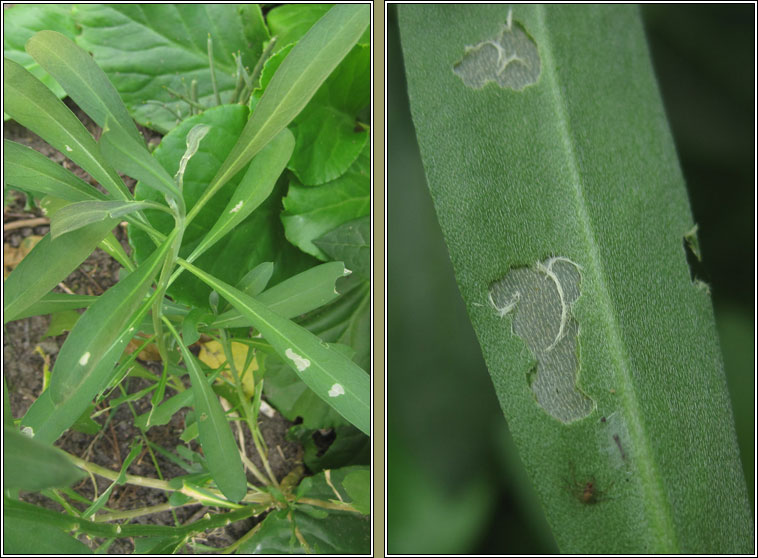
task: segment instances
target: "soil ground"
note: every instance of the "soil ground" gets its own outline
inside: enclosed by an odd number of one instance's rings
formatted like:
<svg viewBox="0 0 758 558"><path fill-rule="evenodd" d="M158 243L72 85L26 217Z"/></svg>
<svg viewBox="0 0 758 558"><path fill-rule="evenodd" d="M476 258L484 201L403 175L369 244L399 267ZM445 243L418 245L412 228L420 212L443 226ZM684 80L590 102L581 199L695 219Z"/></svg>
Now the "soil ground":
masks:
<svg viewBox="0 0 758 558"><path fill-rule="evenodd" d="M3 364L13 417L21 418L42 390L43 366L47 358L51 369L67 334L44 337L51 321L48 315L10 322L3 329ZM111 418L106 411L94 420L104 426L95 436L69 430L56 442L57 446L72 454L117 472L129 451L132 440L139 436L139 430L134 426L132 414L126 405L121 405ZM26 206L23 194L6 192L4 208L4 265L11 265L18 248L33 236L44 236L49 230L41 210ZM54 290L58 292L99 295L116 283L116 275L121 266L98 248L84 263ZM292 424L276 412L272 418L260 415L260 430L269 448L269 461L274 473L280 480L302 460L302 446L285 439L286 432ZM129 510L166 503L168 496L165 492L127 484L115 487L106 506L113 510ZM38 137L13 121L4 124L4 138L32 147L94 185L88 175ZM179 437L185 429L186 408L175 415L169 424L147 430L147 439L174 453L176 447L185 444ZM184 524L195 521L207 512L216 509L198 505L175 509L176 521L170 512L142 516L133 521L138 523L166 525ZM248 519L211 532L195 541L216 548L228 546L253 527L257 519ZM131 465L128 472L136 475L159 478L150 455L143 452ZM165 480L187 473L183 469L157 453L157 463ZM54 501L36 493L22 493L22 500L61 511L62 507ZM124 538L114 540L107 552L115 554L128 553L134 551L134 540ZM69 98L66 102L95 137L99 137L100 129ZM147 386L146 379L128 378L123 385L128 393L133 393ZM77 492L90 499L94 497L92 480L87 478L74 487ZM126 251L131 252L124 227L118 227L114 232ZM261 467L246 426L247 455ZM148 396L133 403L139 415L150 409ZM139 128L148 143L160 141L160 136L148 129ZM109 486L110 481L96 476L98 495ZM149 362L140 363L159 375L160 369ZM95 548L104 541L95 539L86 543ZM197 441L191 441L189 446L192 450L199 451ZM192 553L192 548L186 545L180 553ZM128 187L133 188L134 180L124 178ZM84 509L80 503L71 503L78 509ZM174 393L167 389L167 398Z"/></svg>

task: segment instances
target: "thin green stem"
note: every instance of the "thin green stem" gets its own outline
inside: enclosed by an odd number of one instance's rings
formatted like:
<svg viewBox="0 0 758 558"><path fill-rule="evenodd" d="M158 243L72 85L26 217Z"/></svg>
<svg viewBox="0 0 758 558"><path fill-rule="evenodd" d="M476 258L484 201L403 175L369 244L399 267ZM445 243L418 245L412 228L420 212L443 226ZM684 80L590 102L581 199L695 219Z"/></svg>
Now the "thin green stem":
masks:
<svg viewBox="0 0 758 558"><path fill-rule="evenodd" d="M261 527L263 523L261 522L254 527L232 544L222 549L221 552L223 554L230 554L234 552L243 544L253 536L254 536Z"/></svg>
<svg viewBox="0 0 758 558"><path fill-rule="evenodd" d="M200 103L195 101L190 97L186 95L176 91L172 89L167 86L163 86L166 91L172 96L185 102L192 108L203 110L204 108ZM196 89L196 80L193 80L195 87Z"/></svg>
<svg viewBox="0 0 758 558"><path fill-rule="evenodd" d="M159 106L164 109L171 113L177 120L181 120L182 118L181 114L177 111L172 108L165 103L159 101L153 100L149 100L144 102L147 104L153 104Z"/></svg>
<svg viewBox="0 0 758 558"><path fill-rule="evenodd" d="M239 507L231 503L228 503L220 491L209 488L204 488L202 494L195 488L185 485L180 488L173 488L168 481L126 474L125 483L170 492L179 492L196 499L198 503L203 503L203 497L209 497L214 498L214 505L227 505L231 507ZM119 479L119 473L105 468L77 457L71 454L67 454L68 459L81 469L113 481ZM241 501L246 504L251 503L268 505L273 502L272 496L264 492L248 493Z"/></svg>
<svg viewBox="0 0 758 558"><path fill-rule="evenodd" d="M257 451L269 477L270 483L279 489L279 485L268 461L267 456L261 447L255 434L257 426L253 421L249 402L242 385L241 379L235 364L232 349L227 336L226 331L222 329L220 333L221 344L225 354L229 368L231 371L236 391L242 407L242 411L249 428Z"/></svg>
<svg viewBox="0 0 758 558"><path fill-rule="evenodd" d="M258 60L246 88L243 92L242 98L245 104L246 104L249 97L252 93L257 81L259 80L263 67L265 63L271 55L274 47L277 41L277 37L273 36L268 43Z"/></svg>
<svg viewBox="0 0 758 558"><path fill-rule="evenodd" d="M183 504L175 505L167 503L131 510L114 512L110 513L99 514L92 518L92 521L102 522L125 519L132 519L138 517L159 513L166 511L172 511L177 508L193 505L198 505L198 502L188 502Z"/></svg>
<svg viewBox="0 0 758 558"><path fill-rule="evenodd" d="M236 65L236 80L235 87L232 94L231 99L231 103L241 103L241 97L239 96L243 88L244 79L243 75L244 71L241 61L241 56L238 51L238 53L233 53L233 57L235 61Z"/></svg>
<svg viewBox="0 0 758 558"><path fill-rule="evenodd" d="M209 32L207 42L207 46L211 79L214 95L218 107L222 104L221 101L216 80L215 73L213 53L213 49L212 38Z"/></svg>

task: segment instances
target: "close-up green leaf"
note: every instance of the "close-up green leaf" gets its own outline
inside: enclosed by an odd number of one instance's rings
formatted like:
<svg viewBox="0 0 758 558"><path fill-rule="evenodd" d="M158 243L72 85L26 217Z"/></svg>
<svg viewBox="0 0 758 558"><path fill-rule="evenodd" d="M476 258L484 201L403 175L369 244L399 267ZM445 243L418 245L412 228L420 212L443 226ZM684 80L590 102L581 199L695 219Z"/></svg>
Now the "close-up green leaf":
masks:
<svg viewBox="0 0 758 558"><path fill-rule="evenodd" d="M476 371L486 368L512 438L493 428L488 443L477 444L481 479L502 482L484 462L503 448L499 473L515 477L503 482L517 487L515 471L522 467L535 496L522 487L512 488L511 499L538 502L542 512L521 520L567 553L750 553L754 530L709 287L689 257L695 223L638 6L501 5L400 5L397 20L408 99L424 172L416 171L414 188L426 181L449 257L444 273L454 274L459 292L479 346L465 349L456 325L434 329L449 343L455 338L468 353L471 370L457 369L443 376L469 393L486 393ZM434 441L423 441L429 455L408 445L415 435L396 430L389 454L388 495L397 494L423 469L434 470L428 493L453 467L430 463ZM388 360L407 372L445 361L417 353L438 349L409 341ZM437 290L435 271L410 257L388 279ZM426 547L398 523L397 540L389 527L390 551L417 552ZM416 397L397 418L428 424ZM489 552L512 552L516 544L492 530ZM450 300L410 291L400 298L416 306L412 293L427 299L432 313ZM397 317L387 329L415 337L410 321ZM482 525L471 525L454 544L471 545ZM425 408L433 410L458 387L430 396ZM484 496L476 509L490 514L503 505ZM442 491L428 498L437 504L463 494ZM412 164L397 150L398 179ZM408 240L390 235L388 253ZM393 210L417 218L413 208L401 209L398 203ZM388 395L403 400L404 383ZM392 195L409 202L411 194L400 194L400 183ZM440 384L442 369L426 378ZM489 409L475 420L495 420ZM459 415L468 407L461 392Z"/></svg>

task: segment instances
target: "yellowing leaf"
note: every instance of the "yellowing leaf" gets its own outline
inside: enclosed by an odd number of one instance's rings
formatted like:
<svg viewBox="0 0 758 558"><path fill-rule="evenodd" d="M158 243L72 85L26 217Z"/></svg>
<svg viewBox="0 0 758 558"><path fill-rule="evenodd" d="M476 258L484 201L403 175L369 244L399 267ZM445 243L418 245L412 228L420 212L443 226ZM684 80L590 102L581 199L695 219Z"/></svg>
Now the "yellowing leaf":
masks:
<svg viewBox="0 0 758 558"><path fill-rule="evenodd" d="M242 379L243 389L246 396L253 398L255 385L253 373L259 368L256 358L252 359L247 369L243 373L242 371L247 359L249 347L246 344L231 342L231 348L235 366ZM202 344L198 358L202 362L215 370L222 365L226 363L226 357L223 348L220 343L214 341L210 341ZM221 374L232 382L235 380L227 364Z"/></svg>

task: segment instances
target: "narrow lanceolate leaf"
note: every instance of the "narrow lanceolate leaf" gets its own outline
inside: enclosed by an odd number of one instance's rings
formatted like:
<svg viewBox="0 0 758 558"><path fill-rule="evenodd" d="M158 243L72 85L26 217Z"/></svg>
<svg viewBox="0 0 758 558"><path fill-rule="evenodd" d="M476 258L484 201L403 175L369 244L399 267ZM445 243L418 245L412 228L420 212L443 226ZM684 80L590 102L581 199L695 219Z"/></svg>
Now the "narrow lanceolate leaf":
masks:
<svg viewBox="0 0 758 558"><path fill-rule="evenodd" d="M631 6L496 5L402 5L399 20L412 113L430 188L460 288L511 431L563 553L749 553L753 551L753 523L741 467L709 293L691 280L682 241L693 228L686 192L649 56L638 8Z"/></svg>
<svg viewBox="0 0 758 558"><path fill-rule="evenodd" d="M151 307L156 295L145 300L139 308L124 326L120 334L102 357L97 365L78 387L76 391L61 405L55 405L49 388L42 392L29 409L22 420L22 427L29 427L34 438L47 443L51 443L58 439L63 432L74 424L87 410L98 393L105 389L117 374L116 363L123 353L127 343L131 340Z"/></svg>
<svg viewBox="0 0 758 558"><path fill-rule="evenodd" d="M328 262L311 268L281 282L257 295L250 293L246 293L252 296L282 317L293 318L320 307L334 300L340 294L336 291L335 284L337 279L346 275L346 271L342 262ZM221 328L253 326L246 316L237 309L233 309L219 315L212 325Z"/></svg>
<svg viewBox="0 0 758 558"><path fill-rule="evenodd" d="M105 125L99 145L106 160L117 169L155 189L177 202L181 203L182 197L173 179L151 154L147 150L143 142L137 142L119 127L114 127L114 122L109 119Z"/></svg>
<svg viewBox="0 0 758 558"><path fill-rule="evenodd" d="M315 393L365 434L370 434L370 387L369 376L346 356L330 347L310 332L270 310L267 306L227 284L220 281L188 263L179 263L213 288L253 324L281 357Z"/></svg>
<svg viewBox="0 0 758 558"><path fill-rule="evenodd" d="M12 427L4 426L3 453L3 488L18 489L34 491L52 487L64 487L70 485L84 476L84 472L75 467L62 451L44 444L36 440L31 439Z"/></svg>
<svg viewBox="0 0 758 558"><path fill-rule="evenodd" d="M92 224L55 239L48 233L19 264L8 277L4 284L4 323L17 319L19 315L39 300L75 269L89 256L101 240L117 225L118 220L108 219L104 221Z"/></svg>
<svg viewBox="0 0 758 558"><path fill-rule="evenodd" d="M115 197L122 199L130 199L130 194L116 172L103 158L96 143L84 126L60 99L55 96L48 88L22 67L14 62L4 58L4 109L13 119L39 136L85 170Z"/></svg>
<svg viewBox="0 0 758 558"><path fill-rule="evenodd" d="M93 303L98 297L86 295L73 295L58 293L48 293L42 297L36 302L19 314L15 315L14 320L22 319L27 317L43 315L87 307Z"/></svg>
<svg viewBox="0 0 758 558"><path fill-rule="evenodd" d="M95 62L92 56L63 34L53 31L46 30L36 33L26 44L26 50L66 91L71 98L101 127L105 127L106 119L110 119L115 127L119 127L136 142L144 145L144 141L137 129L118 93L106 75Z"/></svg>
<svg viewBox="0 0 758 558"><path fill-rule="evenodd" d="M3 143L3 162L4 177L6 185L31 193L39 197L50 195L69 201L77 201L105 199L105 195L85 182L69 171L33 149L6 139Z"/></svg>
<svg viewBox="0 0 758 558"><path fill-rule="evenodd" d="M292 50L276 72L246 125L238 141L217 173L204 197L209 197L246 165L255 154L259 151L301 111L332 71L347 54L360 37L369 22L370 8L367 4L357 5L336 5L316 23Z"/></svg>
<svg viewBox="0 0 758 558"><path fill-rule="evenodd" d="M67 233L81 228L92 223L96 223L108 219L117 219L127 214L149 208L165 211L166 207L156 203L148 201L81 201L64 206L52 216L51 221L50 233L53 239Z"/></svg>
<svg viewBox="0 0 758 558"><path fill-rule="evenodd" d="M195 411L197 419L200 443L208 465L209 471L220 491L231 501L239 502L247 492L246 478L238 449L231 429L217 396L209 385L195 357L177 335L177 341L190 374Z"/></svg>
<svg viewBox="0 0 758 558"><path fill-rule="evenodd" d="M273 189L278 178L286 166L293 151L295 139L291 132L285 128L275 137L253 159L233 195L213 227L203 238L200 243L186 259L191 263L211 247L230 231L244 220L267 198Z"/></svg>
<svg viewBox="0 0 758 558"><path fill-rule="evenodd" d="M111 362L110 366L100 367L100 361L113 345L122 335L127 324L143 302L153 278L162 265L163 261L176 234L172 233L169 237L146 262L100 297L85 313L72 330L61 349L52 372L50 387L52 401L57 405L63 405L95 373L108 373L118 357Z"/></svg>

